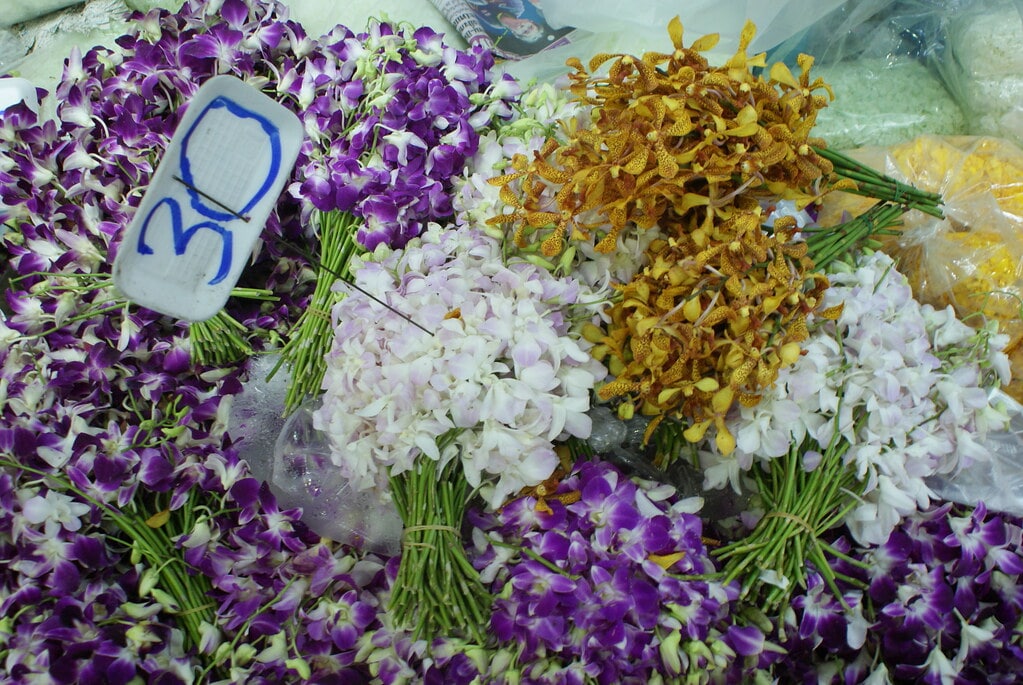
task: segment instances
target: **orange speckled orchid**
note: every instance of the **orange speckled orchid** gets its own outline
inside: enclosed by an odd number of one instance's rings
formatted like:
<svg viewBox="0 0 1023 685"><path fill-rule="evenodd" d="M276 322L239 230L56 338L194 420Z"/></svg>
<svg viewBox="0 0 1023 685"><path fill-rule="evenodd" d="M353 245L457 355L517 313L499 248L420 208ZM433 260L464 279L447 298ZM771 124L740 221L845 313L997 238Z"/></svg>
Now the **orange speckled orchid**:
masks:
<svg viewBox="0 0 1023 685"><path fill-rule="evenodd" d="M592 107L592 125L567 132L567 142L551 141L531 158L516 157L509 173L491 180L510 209L489 223L509 227L519 248L535 242L548 258L560 254L571 241L593 241L598 252L614 252L622 232L658 227L663 235L648 247L648 264L630 283L621 285L603 335L593 335L596 356L606 361L614 378L597 391L601 399L617 401L623 417L638 412L653 416L647 436L667 417L682 419L689 427L683 434L691 441L701 440L712 425L718 450L729 454L736 444L723 419L735 402L754 405L782 368L798 359L810 314L833 316L837 313L816 311L829 282L817 272L792 218L778 220L772 229L764 228L763 199L789 199L804 207L845 182L832 178L833 165L817 153L809 137L817 114L834 94L821 79L810 81L811 57L800 55L798 79L785 65L772 66L766 79L750 71L765 66L764 54L746 55L756 29L747 22L736 54L721 67L711 67L701 53L717 44L717 36L705 36L684 47L682 23L675 17L668 26L673 52L648 52L641 58L620 54L596 54L585 68L578 59L569 60L572 94Z"/></svg>

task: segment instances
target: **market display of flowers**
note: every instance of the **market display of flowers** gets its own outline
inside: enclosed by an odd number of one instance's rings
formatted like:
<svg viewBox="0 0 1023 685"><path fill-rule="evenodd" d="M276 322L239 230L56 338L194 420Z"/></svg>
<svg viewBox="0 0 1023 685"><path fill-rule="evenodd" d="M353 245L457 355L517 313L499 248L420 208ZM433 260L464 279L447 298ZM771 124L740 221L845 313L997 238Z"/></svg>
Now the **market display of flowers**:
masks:
<svg viewBox="0 0 1023 685"><path fill-rule="evenodd" d="M864 166L814 135L815 118L836 96L805 54L789 66L747 52L756 29L747 24L735 55L716 65L707 56L717 37L687 38L678 18L650 53L569 60L570 76L556 83L517 83L483 49L455 50L434 30L381 21L312 38L273 0L189 0L180 11L133 15L135 29L112 46L70 55L55 93L41 93L41 114L22 104L0 112L0 203L5 294L0 329L0 671L10 683L748 683L1010 683L1023 671L1023 519L978 503L941 502L931 485L995 458L988 440L1009 430L1017 409L1008 394L1012 340L1000 323L922 298L895 251L905 217L944 218L940 188L918 188ZM296 113L306 132L298 163L226 308L210 320L187 323L135 305L119 294L110 269L123 235L190 99L203 82L221 73L237 76ZM330 454L326 465L354 490L373 490L404 522L398 555L388 556L318 534L300 509L279 507L275 481L254 476L233 405L252 387L255 362L268 355L288 381L278 414L306 407ZM821 202L840 193L866 197L862 213L829 219Z"/></svg>

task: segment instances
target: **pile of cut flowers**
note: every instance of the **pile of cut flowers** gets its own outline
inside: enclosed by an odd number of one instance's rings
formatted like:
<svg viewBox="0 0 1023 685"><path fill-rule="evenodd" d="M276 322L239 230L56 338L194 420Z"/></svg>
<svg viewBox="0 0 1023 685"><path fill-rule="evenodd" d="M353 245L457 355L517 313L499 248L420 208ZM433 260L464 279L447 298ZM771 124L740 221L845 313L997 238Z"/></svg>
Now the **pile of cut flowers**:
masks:
<svg viewBox="0 0 1023 685"><path fill-rule="evenodd" d="M134 30L112 46L70 55L54 94L41 93L43 115L19 104L0 113L0 202L5 289L0 334L0 664L11 683L325 683L1012 682L1023 667L1023 521L1006 514L937 501L928 482L990 459L985 440L1007 426L1005 335L920 302L875 238L895 230L904 211L941 212L940 199L863 168L812 136L815 117L833 95L802 55L795 70L746 53L755 29L745 27L737 53L718 67L706 60L714 35L685 44L681 22L671 21L662 52L573 60L562 84L521 84L504 75L486 50L456 50L430 29L381 21L312 38L272 0L190 0L179 10L133 14ZM187 323L138 306L120 296L110 271L122 237L193 93L220 73L235 75L297 113L306 135L292 175L226 308L210 320ZM279 507L276 486L253 474L232 406L255 381L253 368L268 355L289 382L280 415L307 408L329 451L328 465L354 490L373 490L405 523L397 554L389 556L320 536L298 508ZM836 227L817 224L816 206L836 189L877 198L871 211Z"/></svg>

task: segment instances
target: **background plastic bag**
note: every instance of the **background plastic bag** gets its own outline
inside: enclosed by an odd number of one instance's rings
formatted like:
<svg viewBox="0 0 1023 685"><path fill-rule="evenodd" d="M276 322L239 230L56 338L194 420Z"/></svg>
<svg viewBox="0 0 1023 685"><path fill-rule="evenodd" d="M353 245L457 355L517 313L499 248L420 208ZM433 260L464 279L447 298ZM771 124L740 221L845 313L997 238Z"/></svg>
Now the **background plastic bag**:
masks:
<svg viewBox="0 0 1023 685"><path fill-rule="evenodd" d="M1004 512L1023 517L1023 406L1011 402L1011 421L1007 430L989 434L984 444L990 451L990 461L973 464L952 477L935 477L928 479L927 484L939 498L971 506L983 501L988 510Z"/></svg>
<svg viewBox="0 0 1023 685"><path fill-rule="evenodd" d="M573 0L544 0L543 6L546 18L554 25L567 25L597 33L631 32L645 34L647 38L665 33L668 21L678 14L690 40L705 34L718 33L722 37L717 49L729 57L736 50L740 33L747 19L756 23L758 30L750 49L751 54L767 50L797 34L842 4L845 0L752 0L725 2L714 0L665 1L661 0L594 0L584 3Z"/></svg>
<svg viewBox="0 0 1023 685"><path fill-rule="evenodd" d="M748 0L725 2L718 0L628 0L593 0L584 3L577 0L542 0L542 10L550 26L572 26L583 31L567 46L542 52L506 67L509 72L521 79L553 80L568 71L564 64L567 57L578 57L585 63L591 56L601 52L639 55L649 51L667 51L671 49L667 28L669 20L678 14L684 27L686 44L703 35L714 33L720 34L720 43L709 55L712 63L722 63L734 54L743 25L748 18L757 25L757 34L749 49L750 53L765 51L795 35L841 4L846 0Z"/></svg>
<svg viewBox="0 0 1023 685"><path fill-rule="evenodd" d="M833 86L836 100L818 114L814 135L823 138L831 148L846 149L868 145L890 145L906 141L924 133L943 135L965 133L968 123L959 101L947 86L945 70L940 67L946 58L948 37L951 23L964 13L977 13L982 3L977 0L858 0L847 2L771 52L768 61L783 61L795 66L797 53L804 52L815 57L814 73Z"/></svg>
<svg viewBox="0 0 1023 685"><path fill-rule="evenodd" d="M16 26L0 34L0 73L8 73L25 78L37 86L52 90L61 75L64 62L75 46L83 53L96 45L114 45L115 39L131 29L126 19L130 9L124 0L91 0L83 4L76 4L66 9Z"/></svg>
<svg viewBox="0 0 1023 685"><path fill-rule="evenodd" d="M70 6L81 4L85 0L6 0L0 4L0 27L7 27L42 17Z"/></svg>
<svg viewBox="0 0 1023 685"><path fill-rule="evenodd" d="M975 327L990 319L998 321L1000 331L1011 336L1006 352L1010 360L1013 379L1005 389L1014 399L1023 401L1023 217L1023 150L1008 139L980 136L922 136L910 142L887 148L869 148L852 151L852 156L877 169L926 190L940 192L944 199L944 220L917 212L908 212L899 236L885 240L885 251L898 259L900 271L906 275L919 301L941 307L952 305L960 319ZM843 213L857 215L873 204L872 200L835 192L825 198L820 220L825 225L841 222Z"/></svg>
<svg viewBox="0 0 1023 685"><path fill-rule="evenodd" d="M1023 50L1023 3L1019 0L990 0L972 3L971 11L962 13L953 18L949 25L947 50L941 68L943 77L965 111L968 122L967 133L1007 137L1023 145Z"/></svg>

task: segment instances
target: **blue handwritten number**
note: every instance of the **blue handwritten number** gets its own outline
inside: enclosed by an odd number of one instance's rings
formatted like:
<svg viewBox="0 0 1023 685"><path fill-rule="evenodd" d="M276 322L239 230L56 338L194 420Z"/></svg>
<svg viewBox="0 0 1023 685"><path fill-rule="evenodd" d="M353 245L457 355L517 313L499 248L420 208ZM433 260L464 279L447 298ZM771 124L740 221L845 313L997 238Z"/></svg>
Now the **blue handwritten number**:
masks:
<svg viewBox="0 0 1023 685"><path fill-rule="evenodd" d="M201 229L210 229L222 238L222 248L221 259L218 272L207 284L214 285L225 279L230 270L233 247L232 234L224 226L211 222L203 222L192 226L186 230L182 230L181 208L178 202L171 198L164 198L156 204L147 216L140 231L137 249L138 253L146 255L153 254L153 250L145 241L146 232L153 216L160 206L166 203L171 213L172 232L175 253L178 257L184 254L193 236Z"/></svg>
<svg viewBox="0 0 1023 685"><path fill-rule="evenodd" d="M235 214L218 211L207 206L202 201L202 197L193 189L195 185L193 171L187 155L187 150L191 137L208 112L217 109L224 109L239 119L254 119L266 134L270 142L271 161L268 175L258 190L245 206L237 209L238 214L245 215L268 193L281 168L281 145L279 131L269 120L220 95L211 101L193 123L182 139L180 161L181 176L188 185L188 192L191 206L203 216L215 220L202 222L183 230L181 205L172 198L166 197L157 202L149 212L140 230L137 247L138 254L151 255L154 251L146 242L146 235L150 222L157 211L165 204L170 214L175 255L180 256L186 252L189 242L199 230L208 229L219 235L222 241L221 261L217 273L208 284L214 285L224 280L230 271L233 252L233 241L231 232L224 226L215 222L228 222L236 218Z"/></svg>
<svg viewBox="0 0 1023 685"><path fill-rule="evenodd" d="M252 119L256 121L270 140L271 159L269 172L262 185L243 208L231 208L241 215L245 215L268 193L281 168L282 155L279 131L269 120L251 111L224 97L220 96L211 101L197 118L182 140L180 165L182 178L190 186L196 186L191 165L188 159L188 146L196 129L205 116L212 110L223 108L239 119ZM203 198L190 187L188 192L194 209L204 216L219 221L227 221L237 218L236 215L210 208L203 203Z"/></svg>
<svg viewBox="0 0 1023 685"><path fill-rule="evenodd" d="M154 253L153 249L145 242L146 233L150 222L155 214L163 204L167 205L171 215L172 229L176 238L177 234L181 232L182 222L180 204L172 198L167 197L162 199L153 206L143 223L138 237L137 252L143 255L150 255Z"/></svg>

